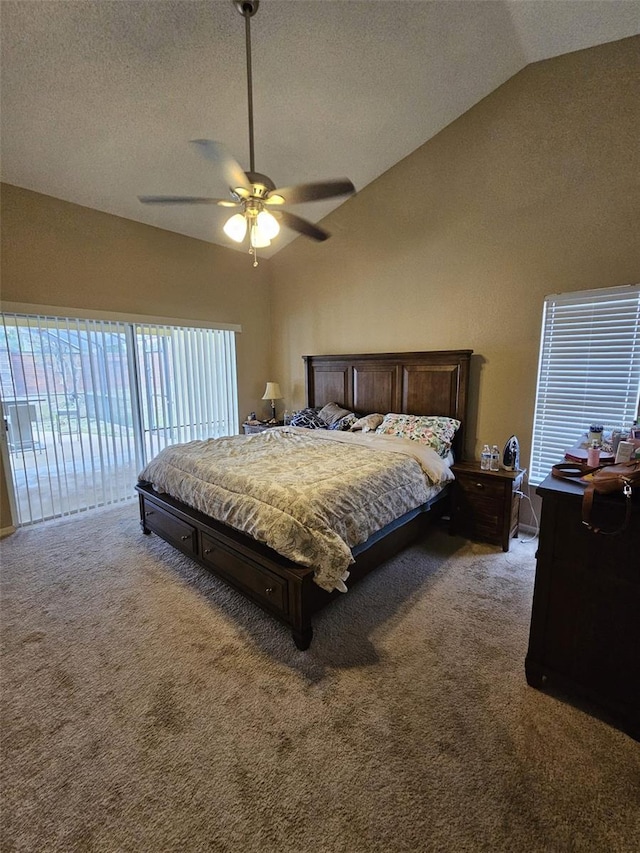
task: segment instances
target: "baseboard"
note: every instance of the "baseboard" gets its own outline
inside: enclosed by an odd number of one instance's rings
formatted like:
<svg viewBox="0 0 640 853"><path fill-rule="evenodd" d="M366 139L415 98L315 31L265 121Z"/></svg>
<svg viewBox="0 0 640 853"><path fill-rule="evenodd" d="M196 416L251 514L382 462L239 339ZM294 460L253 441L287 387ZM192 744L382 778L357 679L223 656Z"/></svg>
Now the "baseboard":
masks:
<svg viewBox="0 0 640 853"><path fill-rule="evenodd" d="M1 528L0 531L0 539L2 539L16 532L16 527L14 526L8 526L10 527Z"/></svg>
<svg viewBox="0 0 640 853"><path fill-rule="evenodd" d="M537 537L538 531L538 526L534 526L527 524L520 523L518 527L519 533L525 533L531 535L535 534Z"/></svg>

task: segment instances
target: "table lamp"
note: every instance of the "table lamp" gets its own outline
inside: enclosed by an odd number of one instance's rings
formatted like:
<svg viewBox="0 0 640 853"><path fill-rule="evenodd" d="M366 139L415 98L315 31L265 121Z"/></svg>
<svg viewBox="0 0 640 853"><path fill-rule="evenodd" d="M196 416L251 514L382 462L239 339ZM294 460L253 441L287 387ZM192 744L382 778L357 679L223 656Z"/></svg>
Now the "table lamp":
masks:
<svg viewBox="0 0 640 853"><path fill-rule="evenodd" d="M278 382L267 382L265 391L262 399L271 401L272 416L271 421L276 422L275 409L275 400L283 398Z"/></svg>

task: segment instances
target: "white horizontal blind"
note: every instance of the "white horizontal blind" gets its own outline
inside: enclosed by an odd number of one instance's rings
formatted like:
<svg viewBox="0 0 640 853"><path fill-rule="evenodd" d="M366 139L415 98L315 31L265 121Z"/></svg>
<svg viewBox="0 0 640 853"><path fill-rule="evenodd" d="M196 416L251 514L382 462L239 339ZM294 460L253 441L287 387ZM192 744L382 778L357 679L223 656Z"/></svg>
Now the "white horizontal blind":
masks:
<svg viewBox="0 0 640 853"><path fill-rule="evenodd" d="M538 485L549 473L553 464L562 460L567 449L575 445L588 430L591 424L602 424L606 429L628 428L637 417L640 392L640 286L635 285L555 295L545 298L530 467L530 482Z"/></svg>

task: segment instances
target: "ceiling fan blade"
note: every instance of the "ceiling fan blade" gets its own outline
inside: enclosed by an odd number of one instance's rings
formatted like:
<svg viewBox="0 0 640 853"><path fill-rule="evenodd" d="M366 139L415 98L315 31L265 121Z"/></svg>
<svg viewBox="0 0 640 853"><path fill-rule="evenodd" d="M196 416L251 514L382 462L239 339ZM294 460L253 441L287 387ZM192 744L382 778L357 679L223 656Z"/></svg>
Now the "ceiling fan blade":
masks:
<svg viewBox="0 0 640 853"><path fill-rule="evenodd" d="M290 212L281 210L277 212L276 216L288 227L306 236L319 241L323 241L329 238L330 234L316 225Z"/></svg>
<svg viewBox="0 0 640 853"><path fill-rule="evenodd" d="M242 189L246 191L248 196L251 192L251 185L244 171L225 146L221 143L212 140L200 139L190 141L193 145L197 146L201 153L206 159L215 164L221 169L226 183L231 190Z"/></svg>
<svg viewBox="0 0 640 853"><path fill-rule="evenodd" d="M210 205L233 206L238 204L228 200L215 198L203 197L181 196L137 196L142 203L149 204L201 204Z"/></svg>
<svg viewBox="0 0 640 853"><path fill-rule="evenodd" d="M271 192L266 200L267 203L276 204L295 204L335 197L355 193L355 187L349 179L344 178L321 182L317 182L276 189Z"/></svg>

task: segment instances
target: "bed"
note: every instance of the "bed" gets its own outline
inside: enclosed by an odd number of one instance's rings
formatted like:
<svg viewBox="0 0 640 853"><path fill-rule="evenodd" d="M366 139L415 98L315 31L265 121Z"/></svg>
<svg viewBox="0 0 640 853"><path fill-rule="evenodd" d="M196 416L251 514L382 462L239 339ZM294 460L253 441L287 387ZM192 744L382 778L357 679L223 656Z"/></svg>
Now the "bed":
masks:
<svg viewBox="0 0 640 853"><path fill-rule="evenodd" d="M301 651L308 648L312 639L312 617L316 612L425 531L447 509L448 487L441 484L420 497L419 506L398 507L386 518L382 512L364 541L357 541L362 531L353 534L355 544L346 550L344 541L334 543L328 535L317 544L295 535L297 550L287 550L277 538L271 547L255 526L246 527L263 541L238 529L234 514L244 501L247 518L253 518L251 503L262 503L275 514L282 510L283 486L275 483L273 496L257 479L252 491L251 479L235 481L226 504L228 524L214 518L198 486L182 491L151 470L135 487L139 495L141 527L145 534L155 533L240 591L256 604L291 627L294 642ZM471 350L319 356L304 356L308 407L317 409L331 402L361 415L375 412L448 417L462 422L453 439L452 453L459 459L462 455ZM298 450L317 453L319 461L329 445L358 478L372 456L388 457L388 467L397 469L388 484L389 494L397 488L394 478L410 481L418 465L403 452L395 453L385 446L382 454L371 454L365 439L345 433L321 436L319 431L286 427L251 436L222 439L209 443L211 454L232 451L228 469L235 477L244 476L240 458L261 460L265 444L293 459ZM210 500L221 503L220 492L213 490ZM233 489L237 489L238 499L233 499ZM342 572L347 561L349 572Z"/></svg>

